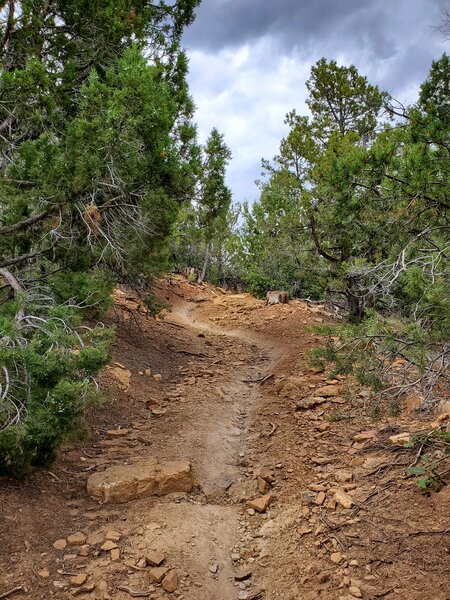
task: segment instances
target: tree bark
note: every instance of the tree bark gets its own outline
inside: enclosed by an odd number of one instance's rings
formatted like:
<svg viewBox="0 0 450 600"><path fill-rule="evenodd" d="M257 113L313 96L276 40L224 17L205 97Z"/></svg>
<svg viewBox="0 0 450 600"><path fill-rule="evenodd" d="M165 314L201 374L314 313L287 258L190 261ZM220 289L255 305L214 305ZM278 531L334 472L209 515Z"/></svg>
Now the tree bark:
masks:
<svg viewBox="0 0 450 600"><path fill-rule="evenodd" d="M205 255L201 272L200 273L198 279L198 283L202 283L204 280L209 261L210 249L210 243L208 243L206 247Z"/></svg>

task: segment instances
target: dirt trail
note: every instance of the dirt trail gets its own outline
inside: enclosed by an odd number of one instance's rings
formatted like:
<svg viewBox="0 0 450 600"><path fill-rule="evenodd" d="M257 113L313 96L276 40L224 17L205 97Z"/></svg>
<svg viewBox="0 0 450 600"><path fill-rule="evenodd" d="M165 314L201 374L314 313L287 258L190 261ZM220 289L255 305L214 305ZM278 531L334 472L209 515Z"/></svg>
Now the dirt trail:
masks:
<svg viewBox="0 0 450 600"><path fill-rule="evenodd" d="M367 416L366 395L349 377L330 381L328 374L308 368L308 351L323 341L309 328L328 319L322 309L299 302L271 308L249 296L224 294L208 286L199 287L176 279L158 282L155 292L174 306L163 320L149 320L142 314L138 297L119 291L111 318L117 328L113 362L101 377L101 387L109 392L108 402L88 416L90 436L84 441L66 446L52 470L38 470L25 482L0 481L0 595L23 585L10 597L39 600L77 596L91 600L128 600L133 597L187 600L295 600L371 598L448 600L450 485L437 494L420 494L411 479L405 479L405 466L413 460L410 451L388 445L388 437L401 431L428 426L410 414L376 423ZM85 493L88 476L114 465L132 464L152 457L165 461L188 460L192 466L194 485L191 493L180 492L118 504L100 504ZM166 555L164 565L177 572L178 586L172 594L151 580L144 556L155 550ZM260 514L247 506L247 502L270 493L272 504ZM107 538L113 538L116 550L102 548ZM346 508L334 500L340 493L349 504ZM52 545L59 539L67 546L59 550ZM79 533L77 545L69 544L73 533Z"/></svg>

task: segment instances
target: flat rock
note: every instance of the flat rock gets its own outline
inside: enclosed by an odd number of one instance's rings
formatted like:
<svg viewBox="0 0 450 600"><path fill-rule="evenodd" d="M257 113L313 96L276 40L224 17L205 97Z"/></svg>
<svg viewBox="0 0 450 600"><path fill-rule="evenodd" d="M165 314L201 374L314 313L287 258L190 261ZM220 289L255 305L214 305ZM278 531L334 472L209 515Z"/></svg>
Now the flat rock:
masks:
<svg viewBox="0 0 450 600"><path fill-rule="evenodd" d="M203 492L208 500L211 501L220 500L226 492L231 486L235 482L232 478L226 475L224 475L216 478L205 481L201 486Z"/></svg>
<svg viewBox="0 0 450 600"><path fill-rule="evenodd" d="M353 498L343 490L337 490L334 496L334 500L343 507L348 509L352 507L354 503Z"/></svg>
<svg viewBox="0 0 450 600"><path fill-rule="evenodd" d="M253 500L247 501L247 506L248 506L258 512L261 513L265 512L270 504L272 499L272 494L267 494L259 498Z"/></svg>
<svg viewBox="0 0 450 600"><path fill-rule="evenodd" d="M372 440L376 438L377 436L377 431L375 430L367 430L354 435L352 439L356 442L360 442Z"/></svg>
<svg viewBox="0 0 450 600"><path fill-rule="evenodd" d="M130 387L131 383L131 377L132 373L128 370L120 366L116 366L110 370L111 375L117 380L120 389L124 391L128 391Z"/></svg>
<svg viewBox="0 0 450 600"><path fill-rule="evenodd" d="M165 555L163 553L156 551L150 551L145 555L146 564L152 567L158 567L163 563L165 559Z"/></svg>
<svg viewBox="0 0 450 600"><path fill-rule="evenodd" d="M78 574L78 575L71 577L70 582L72 585L79 586L83 585L86 581L88 576L86 575L88 574Z"/></svg>
<svg viewBox="0 0 450 600"><path fill-rule="evenodd" d="M102 472L92 474L87 481L87 493L105 503L110 502L122 503L141 498L152 496L160 496L175 492L191 492L193 484L192 480L191 465L189 461L176 461L164 463L159 463L157 458L150 458L130 465L119 465L111 467Z"/></svg>
<svg viewBox="0 0 450 600"><path fill-rule="evenodd" d="M389 443L392 445L405 445L411 442L411 437L409 433L406 432L395 435L394 435L388 438Z"/></svg>
<svg viewBox="0 0 450 600"><path fill-rule="evenodd" d="M326 398L330 397L339 396L340 392L340 390L338 386L332 385L327 385L316 389L315 391L315 395L319 397L323 397Z"/></svg>
<svg viewBox="0 0 450 600"><path fill-rule="evenodd" d="M149 575L151 579L157 583L161 583L162 581L165 577L168 571L168 567L154 567L149 570Z"/></svg>
<svg viewBox="0 0 450 600"><path fill-rule="evenodd" d="M296 408L296 410L307 410L315 407L328 401L327 400L326 398L322 396L316 396L312 397L303 399L297 403Z"/></svg>
<svg viewBox="0 0 450 600"><path fill-rule="evenodd" d="M58 539L53 543L53 547L57 550L63 550L66 548L67 544L67 543L66 539Z"/></svg>
<svg viewBox="0 0 450 600"><path fill-rule="evenodd" d="M85 534L81 532L76 532L76 533L69 535L67 539L67 543L70 545L75 546L81 546L85 544L87 539Z"/></svg>

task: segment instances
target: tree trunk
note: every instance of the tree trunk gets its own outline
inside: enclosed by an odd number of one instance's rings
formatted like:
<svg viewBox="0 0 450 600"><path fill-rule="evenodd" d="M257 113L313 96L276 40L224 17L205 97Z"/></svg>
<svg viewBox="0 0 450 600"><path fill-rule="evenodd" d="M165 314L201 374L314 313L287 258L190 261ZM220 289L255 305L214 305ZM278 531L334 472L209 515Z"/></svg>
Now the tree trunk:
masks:
<svg viewBox="0 0 450 600"><path fill-rule="evenodd" d="M349 313L349 321L353 323L357 323L361 321L364 315L364 302L362 298L355 292L355 288L354 281L352 277L346 276L346 283L345 296L347 300Z"/></svg>
<svg viewBox="0 0 450 600"><path fill-rule="evenodd" d="M205 277L207 268L208 267L210 251L210 243L208 243L206 247L205 255L203 263L203 266L198 278L198 283L202 283Z"/></svg>

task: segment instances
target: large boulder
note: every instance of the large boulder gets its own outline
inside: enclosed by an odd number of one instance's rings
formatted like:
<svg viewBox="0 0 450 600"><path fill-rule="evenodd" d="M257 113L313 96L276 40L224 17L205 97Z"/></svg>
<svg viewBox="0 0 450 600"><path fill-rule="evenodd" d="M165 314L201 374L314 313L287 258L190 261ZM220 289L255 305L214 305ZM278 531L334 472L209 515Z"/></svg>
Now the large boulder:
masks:
<svg viewBox="0 0 450 600"><path fill-rule="evenodd" d="M87 480L87 490L88 494L104 502L124 503L133 500L150 496L160 496L175 492L191 492L193 484L192 480L191 465L188 461L174 461L160 464L158 459L152 457L134 464L113 466L102 472L92 474Z"/></svg>

